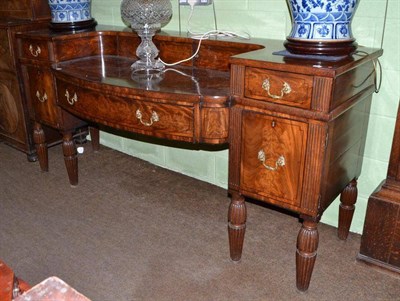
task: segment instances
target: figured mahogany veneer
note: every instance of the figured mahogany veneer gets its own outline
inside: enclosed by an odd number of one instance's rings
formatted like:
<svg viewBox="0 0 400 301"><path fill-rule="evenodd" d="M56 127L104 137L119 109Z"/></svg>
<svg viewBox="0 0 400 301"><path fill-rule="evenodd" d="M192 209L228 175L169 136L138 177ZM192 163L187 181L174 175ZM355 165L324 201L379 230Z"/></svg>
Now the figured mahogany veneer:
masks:
<svg viewBox="0 0 400 301"><path fill-rule="evenodd" d="M44 19L49 20L50 16L50 9L48 4L48 0L2 0L0 8L0 19L11 18L19 19L32 20Z"/></svg>
<svg viewBox="0 0 400 301"><path fill-rule="evenodd" d="M135 59L113 56L96 56L57 64L55 73L57 81L58 104L70 112L85 119L119 129L162 138L192 142L200 142L216 144L225 143L228 137L229 72L207 69L194 69L190 67L180 67L165 70L162 75L162 80L156 79L153 83L142 79L138 81L133 80L130 68ZM97 68L103 63L102 70ZM152 89L145 89L150 85Z"/></svg>
<svg viewBox="0 0 400 301"><path fill-rule="evenodd" d="M231 92L234 104L230 116L229 187L232 197L228 216L229 222L229 236L232 260L237 260L241 258L246 222L245 197L251 197L299 213L303 223L298 235L296 256L297 288L303 291L308 289L317 254L318 242L318 234L317 225L324 211L339 194L341 195L338 235L340 239L347 239L357 196L356 180L360 175L372 94L375 89L374 61L383 51L362 49L364 52L336 62L328 62L285 58L272 53L280 50L274 42L270 41L265 49L231 57Z"/></svg>
<svg viewBox="0 0 400 301"><path fill-rule="evenodd" d="M42 98L45 84L56 86L50 93L52 100L47 106L37 103L34 107L37 132L41 123L54 124L63 120L55 111L72 116L76 119L155 137L197 143L220 144L229 143L229 191L232 197L228 215L229 223L228 227L231 258L236 261L241 258L247 217L245 198L250 197L298 213L304 221L298 235L296 255L297 288L304 291L308 289L317 253L318 241L317 225L323 212L340 193L341 199L338 236L343 240L347 237L357 195L356 180L360 174L372 94L375 90L375 77L374 62L383 51L360 47L360 53L336 62L294 59L273 54L283 49L283 41L263 40L235 41L233 40L205 40L198 55L192 60L147 77L130 71L130 65L136 60L135 51L139 38L129 31L111 31L98 27L96 31L68 34L40 32L19 35L19 48L20 60L32 82L25 81L25 85L30 87L32 99L36 97L36 88ZM173 62L189 57L196 50L198 41L177 34L161 33L154 40L164 61ZM71 141L72 128L59 127L67 141L64 152L67 169L73 179L77 179L77 161ZM29 58L30 44L48 48L34 59ZM37 134L37 144L44 143L43 135ZM50 72L49 61L54 62Z"/></svg>
<svg viewBox="0 0 400 301"><path fill-rule="evenodd" d="M36 161L36 154L32 139L32 126L29 119L28 108L24 95L23 87L20 84L20 73L17 55L15 54L16 42L16 33L31 30L47 28L48 24L48 20L43 19L39 20L31 20L32 16L30 11L25 11L30 9L29 3L32 1L8 1L1 3L0 12L0 141L4 141L8 144L26 153L29 161ZM16 17L25 17L30 19L16 19ZM50 140L53 137L50 132L48 132Z"/></svg>

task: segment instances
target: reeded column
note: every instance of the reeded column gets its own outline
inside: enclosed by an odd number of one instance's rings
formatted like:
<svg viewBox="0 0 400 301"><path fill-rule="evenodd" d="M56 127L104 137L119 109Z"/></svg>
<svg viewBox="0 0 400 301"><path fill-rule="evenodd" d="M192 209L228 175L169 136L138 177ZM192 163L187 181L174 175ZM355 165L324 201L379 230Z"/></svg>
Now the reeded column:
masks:
<svg viewBox="0 0 400 301"><path fill-rule="evenodd" d="M310 219L306 217L303 222L302 226L299 232L297 240L296 263L296 283L298 290L302 291L306 291L308 289L310 282L315 262L317 255L317 251L319 239L319 236L317 228L318 222Z"/></svg>
<svg viewBox="0 0 400 301"><path fill-rule="evenodd" d="M40 123L36 122L35 121L34 126L33 139L35 144L35 148L37 153L39 164L42 171L46 171L47 172L49 170L48 165L48 151L46 141L45 134L42 127Z"/></svg>
<svg viewBox="0 0 400 301"><path fill-rule="evenodd" d="M358 191L357 186L357 182L354 178L345 188L342 192L340 198L339 216L338 229L338 235L339 239L343 240L347 239L349 232L354 212L355 208L355 205L357 198Z"/></svg>
<svg viewBox="0 0 400 301"><path fill-rule="evenodd" d="M228 213L228 232L229 236L230 256L233 261L239 261L241 258L243 246L246 224L247 212L244 197L235 191L232 195Z"/></svg>
<svg viewBox="0 0 400 301"><path fill-rule="evenodd" d="M70 183L72 186L76 186L78 183L78 164L77 153L75 143L71 132L67 132L69 133L63 133L63 142L62 147L64 156L64 160L68 175Z"/></svg>

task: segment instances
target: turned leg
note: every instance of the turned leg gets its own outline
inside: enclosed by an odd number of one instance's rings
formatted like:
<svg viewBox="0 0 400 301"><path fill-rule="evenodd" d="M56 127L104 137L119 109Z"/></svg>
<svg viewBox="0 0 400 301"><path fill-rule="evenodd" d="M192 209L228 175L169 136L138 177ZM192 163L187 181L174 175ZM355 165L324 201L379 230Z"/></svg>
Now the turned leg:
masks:
<svg viewBox="0 0 400 301"><path fill-rule="evenodd" d="M357 199L357 181L354 179L348 184L342 192L340 198L339 216L338 229L338 235L339 239L343 240L347 239L349 232L354 212L355 208L355 204Z"/></svg>
<svg viewBox="0 0 400 301"><path fill-rule="evenodd" d="M100 146L99 139L99 129L95 127L89 127L89 129L93 151L99 151Z"/></svg>
<svg viewBox="0 0 400 301"><path fill-rule="evenodd" d="M36 122L35 121L34 128L33 139L35 144L35 148L37 153L39 164L42 171L48 171L48 150L47 146L44 132L42 127L40 123Z"/></svg>
<svg viewBox="0 0 400 301"><path fill-rule="evenodd" d="M303 222L302 226L299 232L297 240L296 263L296 283L298 290L302 291L306 291L308 289L310 282L315 262L317 255L317 251L319 239L319 236L317 228L318 222L306 217Z"/></svg>
<svg viewBox="0 0 400 301"><path fill-rule="evenodd" d="M246 218L247 214L245 202L244 197L236 192L232 194L231 201L229 208L228 217L228 232L229 236L230 256L233 261L239 261L241 257L242 253L245 232L246 224Z"/></svg>
<svg viewBox="0 0 400 301"><path fill-rule="evenodd" d="M67 132L69 133L63 133L63 142L62 147L64 156L64 160L68 175L70 183L72 186L76 186L78 183L78 164L77 153L75 143L71 132Z"/></svg>

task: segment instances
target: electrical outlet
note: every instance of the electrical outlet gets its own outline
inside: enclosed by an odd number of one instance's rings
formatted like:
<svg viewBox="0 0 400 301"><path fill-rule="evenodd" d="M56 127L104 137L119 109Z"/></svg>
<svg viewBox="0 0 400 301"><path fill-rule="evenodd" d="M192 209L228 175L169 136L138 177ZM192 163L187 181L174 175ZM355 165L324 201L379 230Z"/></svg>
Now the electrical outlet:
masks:
<svg viewBox="0 0 400 301"><path fill-rule="evenodd" d="M184 5L203 6L210 5L212 4L212 0L179 0L179 5Z"/></svg>

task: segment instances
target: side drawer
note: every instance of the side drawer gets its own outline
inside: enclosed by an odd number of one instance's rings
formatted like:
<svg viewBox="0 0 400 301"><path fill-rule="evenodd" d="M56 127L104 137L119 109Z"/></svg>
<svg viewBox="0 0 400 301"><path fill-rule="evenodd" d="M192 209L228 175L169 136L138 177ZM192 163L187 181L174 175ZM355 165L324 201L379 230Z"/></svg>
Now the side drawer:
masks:
<svg viewBox="0 0 400 301"><path fill-rule="evenodd" d="M308 124L282 118L278 118L263 114L250 111L243 111L242 120L241 165L241 172L240 189L267 202L278 204L283 203L287 204L292 208L301 206L301 197L305 160L306 143Z"/></svg>
<svg viewBox="0 0 400 301"><path fill-rule="evenodd" d="M266 69L252 68L248 67L245 72L245 97L291 106L309 109L311 104L311 100L313 83L313 77L302 75L268 70Z"/></svg>
<svg viewBox="0 0 400 301"><path fill-rule="evenodd" d="M22 58L38 60L45 60L45 61L49 60L49 55L48 42L46 41L31 39L22 39L21 42L19 52L20 50L19 57Z"/></svg>
<svg viewBox="0 0 400 301"><path fill-rule="evenodd" d="M57 128L60 122L60 109L56 103L54 88L53 83L53 78L50 69L44 69L32 66L26 66L26 70L28 75L29 87L29 95L32 107L33 107L34 111L35 120L37 121Z"/></svg>
<svg viewBox="0 0 400 301"><path fill-rule="evenodd" d="M167 138L176 140L193 141L194 137L194 106L186 106L163 103L150 99L135 99L122 97L112 96L88 89L82 88L75 85L58 79L57 84L58 101L59 105L68 111L84 119L100 123L104 125L129 131L157 137Z"/></svg>

